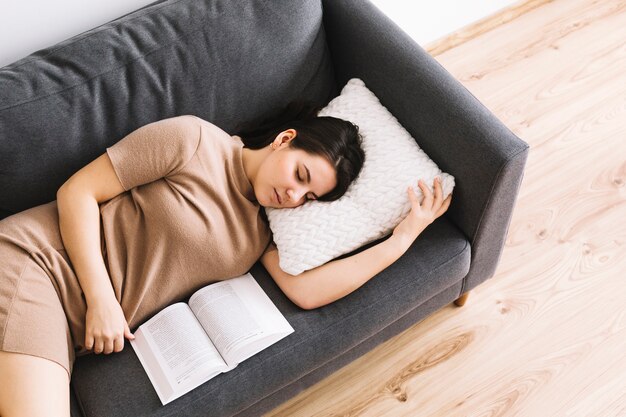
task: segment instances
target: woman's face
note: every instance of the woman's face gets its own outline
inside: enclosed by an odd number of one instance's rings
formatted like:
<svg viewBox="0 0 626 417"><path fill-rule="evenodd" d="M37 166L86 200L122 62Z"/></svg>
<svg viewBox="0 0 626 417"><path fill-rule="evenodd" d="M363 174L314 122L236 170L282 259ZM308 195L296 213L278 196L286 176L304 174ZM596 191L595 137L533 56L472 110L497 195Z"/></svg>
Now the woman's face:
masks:
<svg viewBox="0 0 626 417"><path fill-rule="evenodd" d="M296 138L296 130L290 129L281 133L270 146L271 151L261 164L255 180L254 189L259 204L265 207L280 208L292 208L302 205L308 200L312 200L333 190L336 185L336 173L334 167L323 157L310 154L305 151L290 147L290 141Z"/></svg>

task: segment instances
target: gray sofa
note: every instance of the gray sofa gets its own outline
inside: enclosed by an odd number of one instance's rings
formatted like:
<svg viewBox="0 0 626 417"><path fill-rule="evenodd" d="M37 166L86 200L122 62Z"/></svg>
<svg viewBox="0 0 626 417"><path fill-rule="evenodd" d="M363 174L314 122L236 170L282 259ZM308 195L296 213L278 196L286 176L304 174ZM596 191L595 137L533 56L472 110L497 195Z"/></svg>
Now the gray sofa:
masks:
<svg viewBox="0 0 626 417"><path fill-rule="evenodd" d="M442 170L455 176L456 186L450 209L427 228L399 260L353 293L329 305L311 311L302 310L286 298L259 262L250 271L294 328L295 333L171 403L163 407L129 343L122 352L109 355L89 355L78 358L71 383L73 416L256 416L265 413L492 277L500 258L528 154L528 145L514 134L425 51L371 3L363 0L171 0L155 2L134 12L31 55L0 69L0 218L55 199L57 190L70 176L132 130L150 122L180 114L194 114L232 132L242 123L276 111L295 98L305 98L325 106L351 77L361 78Z"/></svg>

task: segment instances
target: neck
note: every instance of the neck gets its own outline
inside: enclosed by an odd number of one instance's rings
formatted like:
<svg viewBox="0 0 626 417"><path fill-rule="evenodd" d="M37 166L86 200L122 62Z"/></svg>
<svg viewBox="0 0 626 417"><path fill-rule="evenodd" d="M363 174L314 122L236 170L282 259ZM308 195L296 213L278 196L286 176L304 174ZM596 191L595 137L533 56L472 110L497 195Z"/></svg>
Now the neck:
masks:
<svg viewBox="0 0 626 417"><path fill-rule="evenodd" d="M262 162L267 156L271 151L268 147L260 149L256 149L242 148L242 159L245 173L250 183L254 186L258 171L260 166Z"/></svg>

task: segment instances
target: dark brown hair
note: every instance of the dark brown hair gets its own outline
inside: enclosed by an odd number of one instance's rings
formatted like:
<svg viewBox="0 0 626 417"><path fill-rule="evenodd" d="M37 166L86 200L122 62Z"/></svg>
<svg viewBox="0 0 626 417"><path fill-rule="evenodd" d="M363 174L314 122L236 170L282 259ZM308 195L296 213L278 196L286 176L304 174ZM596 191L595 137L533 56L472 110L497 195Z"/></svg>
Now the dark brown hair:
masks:
<svg viewBox="0 0 626 417"><path fill-rule="evenodd" d="M234 134L241 137L245 148L254 149L261 149L271 144L280 132L290 129L295 129L297 133L295 139L290 142L290 147L303 150L313 155L324 157L335 169L337 176L337 184L334 189L325 195L319 196L318 201L335 201L345 194L350 185L358 176L363 166L365 159L365 153L362 148L362 138L358 126L349 121L334 117L326 116L317 117L320 108L307 101L297 100L290 103L277 115L266 117L262 120L249 123L247 127L237 127Z"/></svg>

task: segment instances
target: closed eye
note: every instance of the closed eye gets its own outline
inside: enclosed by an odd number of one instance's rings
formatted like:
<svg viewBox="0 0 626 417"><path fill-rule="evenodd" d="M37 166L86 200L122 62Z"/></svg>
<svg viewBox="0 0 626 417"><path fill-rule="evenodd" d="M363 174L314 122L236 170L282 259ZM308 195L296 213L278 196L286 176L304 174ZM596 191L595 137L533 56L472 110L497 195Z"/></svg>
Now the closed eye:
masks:
<svg viewBox="0 0 626 417"><path fill-rule="evenodd" d="M303 182L303 181L300 176L298 170L296 170L296 174L298 181ZM305 196L305 202L307 202L311 200L313 200L307 197L309 196Z"/></svg>

